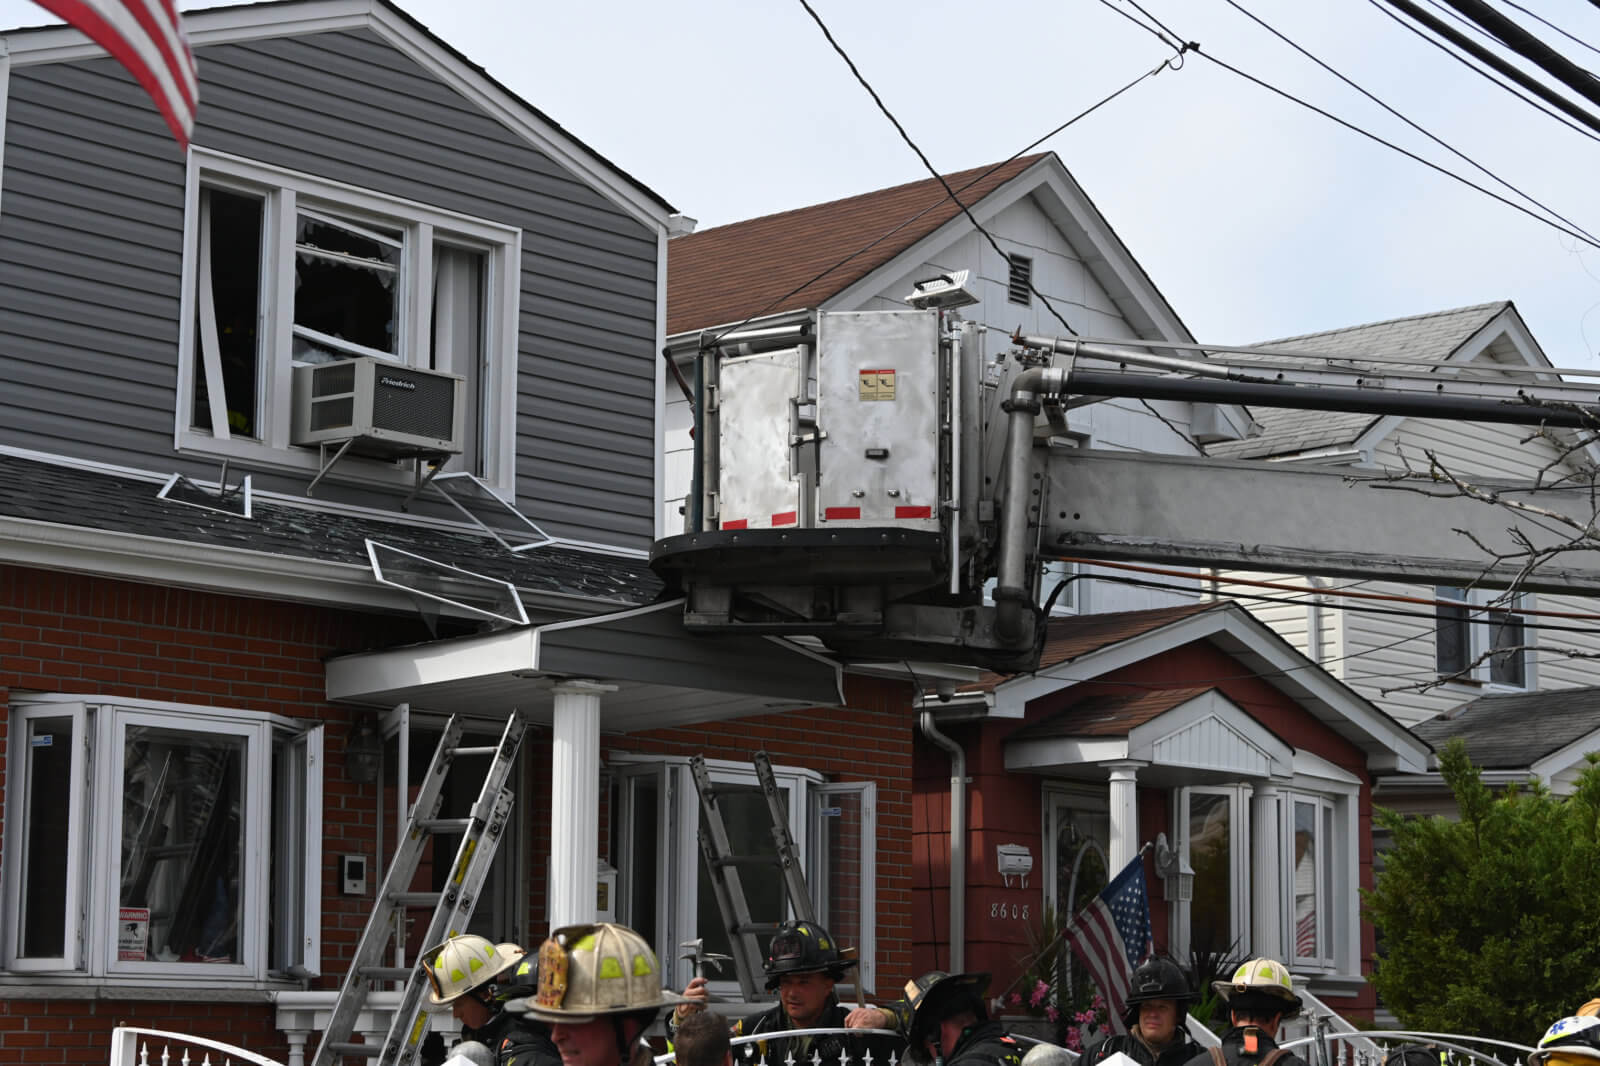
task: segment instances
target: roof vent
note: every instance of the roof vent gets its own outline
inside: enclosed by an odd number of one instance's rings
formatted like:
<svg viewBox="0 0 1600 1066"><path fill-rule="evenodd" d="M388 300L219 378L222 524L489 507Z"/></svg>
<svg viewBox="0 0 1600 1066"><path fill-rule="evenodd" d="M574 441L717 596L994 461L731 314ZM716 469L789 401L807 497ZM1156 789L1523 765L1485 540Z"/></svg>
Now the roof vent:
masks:
<svg viewBox="0 0 1600 1066"><path fill-rule="evenodd" d="M1012 253L1009 257L1008 302L1025 306L1031 306L1032 287L1031 283L1032 267L1032 258Z"/></svg>

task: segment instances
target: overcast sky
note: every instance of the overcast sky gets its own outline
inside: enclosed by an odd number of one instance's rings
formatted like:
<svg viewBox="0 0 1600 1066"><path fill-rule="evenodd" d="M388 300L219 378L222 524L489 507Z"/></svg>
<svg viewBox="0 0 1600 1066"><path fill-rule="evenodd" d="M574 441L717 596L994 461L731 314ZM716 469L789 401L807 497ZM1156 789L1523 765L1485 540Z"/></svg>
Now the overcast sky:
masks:
<svg viewBox="0 0 1600 1066"><path fill-rule="evenodd" d="M1514 300L1556 365L1600 367L1600 252L1273 95L1192 55L1046 142L1062 159L1197 337L1219 344L1243 343L1500 299ZM928 173L852 76L797 0L565 0L400 0L406 10L497 79L706 227L921 179ZM1001 161L1173 52L1096 0L813 0L814 8L936 167L946 172ZM1584 228L1600 234L1600 143L1560 124L1474 74L1389 18L1382 0L1239 0L1240 4L1418 123ZM1487 185L1487 179L1371 104L1255 25L1225 0L1143 0L1145 9L1209 53ZM1517 0L1583 40L1600 47L1600 8L1574 1ZM1494 0L1586 68L1600 69L1600 56ZM0 24L17 27L50 20L29 0L0 0Z"/></svg>

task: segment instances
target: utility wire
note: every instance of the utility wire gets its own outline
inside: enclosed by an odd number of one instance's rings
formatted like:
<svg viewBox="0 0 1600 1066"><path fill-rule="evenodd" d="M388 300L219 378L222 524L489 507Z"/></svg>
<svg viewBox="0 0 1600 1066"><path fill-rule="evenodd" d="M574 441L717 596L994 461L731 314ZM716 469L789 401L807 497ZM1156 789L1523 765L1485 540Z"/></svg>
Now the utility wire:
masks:
<svg viewBox="0 0 1600 1066"><path fill-rule="evenodd" d="M1600 119L1582 107L1558 93L1408 0L1383 0L1390 5L1399 10L1483 63L1509 78L1592 129L1600 131ZM1368 0L1376 5L1379 0Z"/></svg>
<svg viewBox="0 0 1600 1066"><path fill-rule="evenodd" d="M1600 84L1595 77L1511 19L1481 0L1442 0L1447 4L1490 33L1507 48L1528 60L1593 104L1600 104Z"/></svg>
<svg viewBox="0 0 1600 1066"><path fill-rule="evenodd" d="M1600 54L1600 48L1591 45L1574 35L1513 0L1502 0L1509 6L1525 14L1589 51Z"/></svg>
<svg viewBox="0 0 1600 1066"><path fill-rule="evenodd" d="M1515 87L1497 79L1489 72L1448 47L1442 42L1424 32L1375 0L1368 0L1378 11L1417 37L1480 77L1584 137L1600 142L1600 134L1582 126L1538 100L1531 97Z"/></svg>
<svg viewBox="0 0 1600 1066"><path fill-rule="evenodd" d="M946 200L939 200L916 213L787 292L773 300L741 321L725 329L708 343L714 344L728 334L742 328L849 263L944 204ZM1168 59L1123 85L1000 162L995 164L965 184L957 191L962 192L976 185L997 171L1127 92L1142 82L1173 65L1174 59Z"/></svg>
<svg viewBox="0 0 1600 1066"><path fill-rule="evenodd" d="M1494 181L1573 229L1583 233L1593 241L1597 239L1576 223L1490 170L1417 123L1312 53L1246 8L1236 0L1223 0L1229 5L1314 63L1395 117Z"/></svg>
<svg viewBox="0 0 1600 1066"><path fill-rule="evenodd" d="M833 35L808 0L799 0L800 4L817 25L832 48L846 64L852 74L873 100L882 114L889 120L905 143L914 152L925 167L943 186L950 200L954 201L977 231L982 234L1003 261L1009 262L1009 256L1001 247L998 242L976 218L944 177L935 167L883 101ZM1034 288L1030 279L1029 288L1069 334L1078 335L1076 331L1048 299Z"/></svg>
<svg viewBox="0 0 1600 1066"><path fill-rule="evenodd" d="M1600 249L1600 243L1577 231L1538 214L1530 209L1385 139L1244 71L1200 48L1198 44L1192 42L1184 47L1231 73L1340 125L1349 130L1401 154L1414 161L1481 193L1582 243ZM1104 5L1117 11L1111 0L1098 0ZM1142 27L1164 40L1163 35L1147 27ZM1600 128L1600 119L1596 119L1597 127ZM1600 6L1600 0L1593 1Z"/></svg>

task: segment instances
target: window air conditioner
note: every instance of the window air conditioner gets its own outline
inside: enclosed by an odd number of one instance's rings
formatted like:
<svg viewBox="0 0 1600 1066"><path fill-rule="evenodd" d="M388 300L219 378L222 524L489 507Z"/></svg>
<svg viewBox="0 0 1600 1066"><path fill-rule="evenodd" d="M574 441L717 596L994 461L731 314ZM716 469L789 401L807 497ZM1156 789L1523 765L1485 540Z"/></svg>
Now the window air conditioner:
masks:
<svg viewBox="0 0 1600 1066"><path fill-rule="evenodd" d="M390 461L432 453L461 453L466 383L461 375L410 367L374 357L361 356L329 363L293 367L291 441L296 446L340 445L351 442L347 453Z"/></svg>

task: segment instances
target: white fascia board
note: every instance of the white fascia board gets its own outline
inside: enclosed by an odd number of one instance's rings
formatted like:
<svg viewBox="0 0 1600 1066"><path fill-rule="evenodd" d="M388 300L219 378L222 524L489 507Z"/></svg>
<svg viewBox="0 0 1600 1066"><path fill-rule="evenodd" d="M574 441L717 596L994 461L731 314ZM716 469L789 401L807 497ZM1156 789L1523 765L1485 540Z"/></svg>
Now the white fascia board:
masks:
<svg viewBox="0 0 1600 1066"><path fill-rule="evenodd" d="M183 14L182 21L191 49L256 40L369 28L507 128L539 148L640 222L665 236L671 211L666 205L656 203L609 165L558 127L545 120L486 75L440 47L434 39L378 0L324 0L301 4L254 4ZM15 62L25 65L103 57L108 53L72 27L60 26L0 38L10 44Z"/></svg>
<svg viewBox="0 0 1600 1066"><path fill-rule="evenodd" d="M1124 738L1103 738L1091 740L1071 738L1042 738L1032 740L1010 741L1005 744L1005 768L1012 771L1044 771L1067 765L1095 764L1128 759L1128 741Z"/></svg>
<svg viewBox="0 0 1600 1066"><path fill-rule="evenodd" d="M1295 749L1292 760L1293 772L1297 781L1302 777L1312 779L1322 788L1345 792L1358 791L1362 783L1361 779L1347 770L1310 751Z"/></svg>
<svg viewBox="0 0 1600 1066"><path fill-rule="evenodd" d="M1289 645L1277 634L1243 610L1224 610L1219 631L1248 646L1251 652L1264 660L1273 676L1266 677L1267 682L1302 703L1320 704L1352 724L1385 751L1375 752L1369 749L1369 768L1393 761L1396 768L1421 770L1427 766L1428 747L1402 726Z"/></svg>
<svg viewBox="0 0 1600 1066"><path fill-rule="evenodd" d="M655 367L653 415L654 419L654 440L652 500L656 502L652 509L655 516L655 538L659 540L669 535L664 508L660 505L666 485L666 415L668 379L666 358L655 358ZM656 307L654 352L659 353L665 349L666 301L668 278L668 235L664 229L657 233L658 250L656 278Z"/></svg>
<svg viewBox="0 0 1600 1066"><path fill-rule="evenodd" d="M617 170L493 81L490 77L440 48L428 35L381 3L372 3L371 25L383 38L500 123L551 156L559 164L580 177L645 226L656 230L664 246L673 209L648 197Z"/></svg>
<svg viewBox="0 0 1600 1066"><path fill-rule="evenodd" d="M11 60L8 44L5 38L0 37L0 178L3 178L4 168L4 147L7 139L6 132L7 103L9 96ZM0 205L3 205L3 186L0 186Z"/></svg>
<svg viewBox="0 0 1600 1066"><path fill-rule="evenodd" d="M1216 632L1219 623L1210 617L1227 608L1214 608L1153 631L1119 642L1065 663L1001 683L994 689L994 716L998 718L1022 718L1030 701L1137 663Z"/></svg>
<svg viewBox="0 0 1600 1066"><path fill-rule="evenodd" d="M331 701L368 699L376 693L537 669L537 629L528 626L476 637L335 657L326 663L326 697Z"/></svg>
<svg viewBox="0 0 1600 1066"><path fill-rule="evenodd" d="M1551 753L1535 761L1529 771L1548 783L1561 773L1585 761L1585 757L1588 753L1600 751L1600 730L1595 730Z"/></svg>
<svg viewBox="0 0 1600 1066"><path fill-rule="evenodd" d="M202 589L230 594L377 610L410 612L415 609L407 595L377 585L367 565L301 559L228 547L197 545L189 542L0 516L0 562L43 569L95 574L117 579Z"/></svg>

